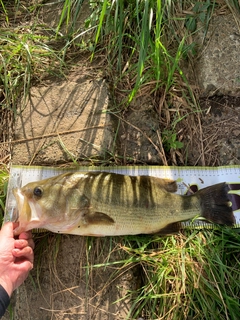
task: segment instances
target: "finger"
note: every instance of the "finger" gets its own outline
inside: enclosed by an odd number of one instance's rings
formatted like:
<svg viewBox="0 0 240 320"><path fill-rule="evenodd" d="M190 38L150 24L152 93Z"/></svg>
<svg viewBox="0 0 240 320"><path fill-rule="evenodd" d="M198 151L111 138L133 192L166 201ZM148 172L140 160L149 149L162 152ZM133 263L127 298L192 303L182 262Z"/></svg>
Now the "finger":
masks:
<svg viewBox="0 0 240 320"><path fill-rule="evenodd" d="M28 246L30 246L33 250L35 248L35 244L33 239L29 239L28 242Z"/></svg>
<svg viewBox="0 0 240 320"><path fill-rule="evenodd" d="M13 231L15 229L19 226L19 222L13 222Z"/></svg>
<svg viewBox="0 0 240 320"><path fill-rule="evenodd" d="M28 246L22 249L16 249L16 248L12 250L12 253L15 258L24 258L24 260L27 260L31 262L32 264L34 260L34 258L33 249L30 247Z"/></svg>
<svg viewBox="0 0 240 320"><path fill-rule="evenodd" d="M35 248L35 244L33 239L29 239L28 241L28 245L33 249Z"/></svg>
<svg viewBox="0 0 240 320"><path fill-rule="evenodd" d="M27 240L32 238L32 232L30 231L26 231L24 232L23 232L19 234L19 239L23 239Z"/></svg>
<svg viewBox="0 0 240 320"><path fill-rule="evenodd" d="M27 246L29 246L33 249L35 248L35 244L33 240L33 239L26 240L22 239L16 239L14 243L14 248L22 249Z"/></svg>
<svg viewBox="0 0 240 320"><path fill-rule="evenodd" d="M34 239L23 240L25 239L16 239L14 243L14 247L20 249L25 248L23 247L29 246L33 249L35 248L35 244L33 240Z"/></svg>
<svg viewBox="0 0 240 320"><path fill-rule="evenodd" d="M14 231L14 236L18 236L25 231L26 227L26 225L22 224L21 225L18 221L18 223L14 223L14 228L13 233Z"/></svg>
<svg viewBox="0 0 240 320"><path fill-rule="evenodd" d="M24 239L27 240L32 238L32 232L30 231L26 231L28 232L22 232L21 235L20 233L18 238L20 239Z"/></svg>
<svg viewBox="0 0 240 320"><path fill-rule="evenodd" d="M13 235L15 236L19 235L18 228L19 230L19 222L13 222Z"/></svg>
<svg viewBox="0 0 240 320"><path fill-rule="evenodd" d="M14 248L22 249L23 248L27 246L28 246L28 241L23 239L19 240L21 239L16 239L18 240L15 240L14 244Z"/></svg>
<svg viewBox="0 0 240 320"><path fill-rule="evenodd" d="M23 275L25 279L27 278L28 274L33 268L33 263L30 261L25 259L21 259L19 258L15 263L15 269L19 271L17 272L21 271L22 277Z"/></svg>

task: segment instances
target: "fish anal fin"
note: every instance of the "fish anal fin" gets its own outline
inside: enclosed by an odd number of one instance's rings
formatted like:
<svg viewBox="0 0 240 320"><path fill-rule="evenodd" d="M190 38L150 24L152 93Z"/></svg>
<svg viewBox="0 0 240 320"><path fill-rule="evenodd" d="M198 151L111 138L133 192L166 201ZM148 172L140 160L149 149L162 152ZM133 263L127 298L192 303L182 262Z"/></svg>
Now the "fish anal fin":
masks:
<svg viewBox="0 0 240 320"><path fill-rule="evenodd" d="M162 235L169 235L178 233L183 227L182 226L181 222L172 222L174 223L170 223L163 228L156 232L155 234Z"/></svg>
<svg viewBox="0 0 240 320"><path fill-rule="evenodd" d="M100 212L90 212L89 214L85 215L84 219L86 224L103 225L110 225L115 223L115 221L108 215L104 213Z"/></svg>

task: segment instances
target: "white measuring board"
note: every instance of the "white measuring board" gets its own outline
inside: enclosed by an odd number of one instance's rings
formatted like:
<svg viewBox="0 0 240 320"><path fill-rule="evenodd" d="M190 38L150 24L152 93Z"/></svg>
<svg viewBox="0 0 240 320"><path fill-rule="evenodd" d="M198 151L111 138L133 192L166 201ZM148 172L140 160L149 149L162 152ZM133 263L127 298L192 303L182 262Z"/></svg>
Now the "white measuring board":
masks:
<svg viewBox="0 0 240 320"><path fill-rule="evenodd" d="M181 195L185 195L189 189L196 191L205 187L222 182L225 182L229 184L231 190L229 192L231 199L236 220L236 228L240 228L240 166L205 167L178 167L156 166L126 166L104 167L87 167L85 166L72 169L66 168L45 167L35 166L20 166L12 165L10 172L10 176L8 188L8 192L6 204L5 221L11 221L12 213L16 205L15 197L13 196L12 189L16 187L21 187L30 182L41 180L67 172L84 171L101 171L117 173L136 176L137 175L145 175L171 179L177 181L178 189L177 193ZM186 222L182 223L183 227L212 227L214 225L200 221L195 221L193 222Z"/></svg>

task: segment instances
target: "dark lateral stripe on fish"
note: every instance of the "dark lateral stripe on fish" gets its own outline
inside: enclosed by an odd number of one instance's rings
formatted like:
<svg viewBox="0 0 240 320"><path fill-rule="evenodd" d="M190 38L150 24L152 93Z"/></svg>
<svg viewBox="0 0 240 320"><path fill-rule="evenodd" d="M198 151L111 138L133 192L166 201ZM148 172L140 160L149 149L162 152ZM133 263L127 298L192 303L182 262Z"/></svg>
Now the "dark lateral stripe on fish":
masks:
<svg viewBox="0 0 240 320"><path fill-rule="evenodd" d="M155 185L159 185L159 187L164 189L168 192L173 193L177 191L178 187L176 181L168 179L164 179L156 177L142 176L138 176L140 177L131 177L131 179L133 178L138 179L138 178L140 179L140 183L143 185L145 184L147 187L147 184L154 182L157 184Z"/></svg>

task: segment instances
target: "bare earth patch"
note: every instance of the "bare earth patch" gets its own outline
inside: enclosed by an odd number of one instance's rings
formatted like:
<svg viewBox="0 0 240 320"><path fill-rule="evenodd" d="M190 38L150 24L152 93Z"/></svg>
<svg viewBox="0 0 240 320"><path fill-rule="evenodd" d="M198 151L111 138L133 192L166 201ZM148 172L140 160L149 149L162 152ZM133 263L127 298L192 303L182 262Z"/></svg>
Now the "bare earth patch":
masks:
<svg viewBox="0 0 240 320"><path fill-rule="evenodd" d="M240 164L240 144L239 140L240 134L239 126L240 116L240 97L222 96L216 96L208 98L202 98L200 101L202 111L201 124L196 129L196 131L192 138L192 142L191 147L188 151L188 165L194 165L214 166L223 165L235 165ZM204 140L200 141L199 136L200 131Z"/></svg>
<svg viewBox="0 0 240 320"><path fill-rule="evenodd" d="M35 250L35 267L31 273L31 275L15 294L12 300L14 308L14 320L20 320L24 319L33 320L48 320L52 319L61 320L126 320L134 295L130 292L137 290L140 286L139 271L137 265L125 267L122 263L111 265L111 262L124 260L124 251L120 249L121 243L121 238L111 239L90 238L84 237L65 235L42 234L37 236L37 246ZM4 319L9 319L7 313Z"/></svg>
<svg viewBox="0 0 240 320"><path fill-rule="evenodd" d="M117 114L108 98L109 92L102 75L100 76L91 68L85 68L78 60L78 65L69 73L64 81L42 82L41 86L36 86L31 89L28 102L22 113L16 117L15 128L13 124L13 115L9 111L0 109L0 162L5 163L12 159L14 164L51 165L67 165L71 162L81 160L88 165L97 164L108 164L112 161L117 164L193 165L210 166L240 164L240 131L239 127L240 117L240 97L218 96L200 99L200 111L190 113L185 117L177 103L172 106L165 106L166 110L157 111L151 98L138 98L136 103L123 112ZM95 239L83 237L51 235L38 235L36 241L35 267L27 281L16 291L11 303L15 320L101 320L125 320L133 302L135 296L131 293L141 287L141 272L138 266L126 269L122 263L114 265L110 262L121 261L125 258L120 238ZM185 145L180 149L164 150L162 137L164 129L163 116L176 111L183 117L176 127L177 139ZM218 82L212 86L205 83L203 87L211 93L218 91ZM239 38L234 29L233 46L239 48ZM12 319L9 312L2 318L6 320ZM238 81L238 75L234 74L234 84ZM218 67L214 65L213 74L217 73ZM221 52L221 48L215 52L217 58ZM225 79L220 78L221 86ZM169 116L168 123L173 119ZM211 26L212 31L217 31Z"/></svg>

